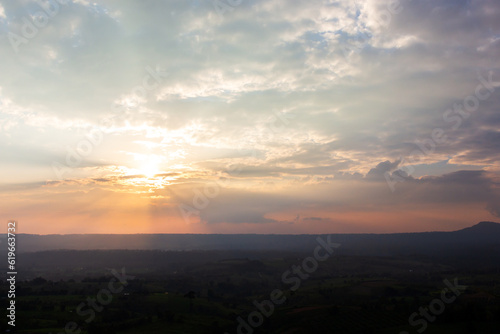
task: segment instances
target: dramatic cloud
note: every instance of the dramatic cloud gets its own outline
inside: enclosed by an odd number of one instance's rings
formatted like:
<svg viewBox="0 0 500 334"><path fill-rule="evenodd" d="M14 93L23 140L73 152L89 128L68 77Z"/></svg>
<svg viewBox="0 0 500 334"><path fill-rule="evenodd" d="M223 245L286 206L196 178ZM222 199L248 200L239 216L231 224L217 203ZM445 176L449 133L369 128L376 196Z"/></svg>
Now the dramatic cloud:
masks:
<svg viewBox="0 0 500 334"><path fill-rule="evenodd" d="M239 4L199 0L155 2L124 0L74 0L65 2L24 0L1 3L0 12L0 152L2 215L24 220L25 232L141 232L308 233L340 231L411 231L434 229L452 229L499 216L500 138L500 4L497 0L347 1L244 0Z"/></svg>

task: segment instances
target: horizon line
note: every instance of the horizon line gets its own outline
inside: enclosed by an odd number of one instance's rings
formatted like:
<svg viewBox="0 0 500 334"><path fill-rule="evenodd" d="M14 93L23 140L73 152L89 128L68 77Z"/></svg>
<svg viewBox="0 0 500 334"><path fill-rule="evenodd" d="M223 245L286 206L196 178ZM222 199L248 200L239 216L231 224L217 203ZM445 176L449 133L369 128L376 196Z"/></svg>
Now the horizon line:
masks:
<svg viewBox="0 0 500 334"><path fill-rule="evenodd" d="M437 231L405 232L372 233L305 233L293 234L271 233L67 233L63 234L57 233L42 234L30 233L16 233L16 236L23 235L46 236L58 236L81 235L259 235L263 236L266 235L299 236L309 235L313 236L326 235L330 235L334 234L339 235L379 235L402 234L434 233L447 233L461 231L479 225L483 223L491 223L500 225L500 222L488 221L480 221L480 222L464 228L456 230L446 231ZM7 232L2 234L7 235Z"/></svg>

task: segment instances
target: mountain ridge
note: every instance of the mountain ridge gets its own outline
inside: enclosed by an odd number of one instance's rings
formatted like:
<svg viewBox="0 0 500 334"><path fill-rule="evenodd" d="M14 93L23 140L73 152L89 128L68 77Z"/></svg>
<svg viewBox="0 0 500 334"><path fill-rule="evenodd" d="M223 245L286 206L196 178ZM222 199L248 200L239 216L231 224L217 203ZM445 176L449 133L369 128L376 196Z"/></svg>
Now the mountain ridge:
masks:
<svg viewBox="0 0 500 334"><path fill-rule="evenodd" d="M299 236L324 235L389 235L412 234L439 233L451 233L465 231L471 231L489 228L495 228L495 231L500 231L500 223L489 221L482 221L474 225L457 230L449 231L433 231L411 232L374 233L326 233L320 234L316 233L312 234L295 234L273 233L262 234L254 233L236 233L232 234L216 233L205 234L199 233L130 233L126 234L114 233L80 233L58 234L44 234L22 233L15 234L17 235L44 236L78 236L82 235L89 236L105 236L111 235L128 236L132 235L136 236L147 235L145 236L156 235L188 236L191 235L222 235L226 236L239 235L257 236L266 235L276 235Z"/></svg>
<svg viewBox="0 0 500 334"><path fill-rule="evenodd" d="M18 252L32 252L50 250L107 250L118 249L187 251L192 250L263 250L307 251L315 248L318 243L317 238L320 237L325 240L329 238L333 242L342 244L341 251L357 254L377 254L383 256L401 253L411 254L415 253L428 254L442 250L459 250L465 247L472 247L492 245L500 245L500 223L492 222L481 222L470 227L455 231L445 232L431 232L376 234L304 234L300 235L270 234L90 234L48 235L18 234L16 244ZM5 238L6 234L0 235Z"/></svg>

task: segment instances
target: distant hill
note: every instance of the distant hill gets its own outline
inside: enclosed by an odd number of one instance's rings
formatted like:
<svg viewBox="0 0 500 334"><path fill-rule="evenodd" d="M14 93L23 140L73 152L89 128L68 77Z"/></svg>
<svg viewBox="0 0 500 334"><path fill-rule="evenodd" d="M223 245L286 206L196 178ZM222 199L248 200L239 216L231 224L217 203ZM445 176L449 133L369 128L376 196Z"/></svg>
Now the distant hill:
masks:
<svg viewBox="0 0 500 334"><path fill-rule="evenodd" d="M310 255L318 245L317 237L327 240L328 235L279 235L239 234L235 235L213 234L91 234L45 235L19 234L16 241L18 254L57 250L154 250L177 251L230 251L235 255L245 251L254 252L299 252ZM500 266L500 224L493 222L482 222L461 230L449 232L401 233L391 234L329 234L330 241L341 244L336 251L337 255L390 257L409 258L444 263L457 266L470 267ZM5 255L7 247L0 247L0 256ZM0 243L5 245L5 234L1 234Z"/></svg>
<svg viewBox="0 0 500 334"><path fill-rule="evenodd" d="M46 235L18 234L17 239L17 248L19 252L30 252L48 250L68 249L77 250L102 249L149 249L172 250L284 250L302 251L313 250L317 243L316 238L321 235L282 235L238 234L234 235L214 234L90 234ZM500 223L490 222L481 222L473 226L461 230L450 232L434 232L383 234L330 234L331 241L342 244L340 251L368 255L372 254L392 256L396 253L432 253L438 249L451 248L475 245L487 246L500 244ZM5 239L7 235L3 234L0 238Z"/></svg>
<svg viewBox="0 0 500 334"><path fill-rule="evenodd" d="M491 222L487 221L483 221L471 227L468 227L458 231L455 232L457 233L461 233L465 234L472 235L487 237L488 235L492 237L498 236L499 233L500 235L500 223Z"/></svg>

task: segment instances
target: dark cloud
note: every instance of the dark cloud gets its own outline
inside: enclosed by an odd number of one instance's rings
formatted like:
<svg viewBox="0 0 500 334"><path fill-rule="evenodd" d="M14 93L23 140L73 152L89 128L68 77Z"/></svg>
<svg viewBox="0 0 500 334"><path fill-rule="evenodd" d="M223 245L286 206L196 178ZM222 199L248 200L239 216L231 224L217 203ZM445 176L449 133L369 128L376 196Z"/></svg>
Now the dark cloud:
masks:
<svg viewBox="0 0 500 334"><path fill-rule="evenodd" d="M368 179L381 180L385 180L385 174L394 171L399 165L401 161L397 160L393 162L391 162L388 160L378 164L377 166L373 168L366 174L366 178Z"/></svg>
<svg viewBox="0 0 500 334"><path fill-rule="evenodd" d="M500 218L500 205L498 201L496 202L492 202L488 203L487 207L486 207L489 212L493 215L499 218ZM499 201L500 199L500 195L498 199Z"/></svg>
<svg viewBox="0 0 500 334"><path fill-rule="evenodd" d="M487 176L486 172L481 170L482 171L459 171L447 174L440 176L431 176L423 177L416 182L426 183L439 184L457 184L468 185L483 186L491 184L491 180Z"/></svg>
<svg viewBox="0 0 500 334"><path fill-rule="evenodd" d="M323 219L324 218L316 217L306 217L302 219L305 221L322 221Z"/></svg>

